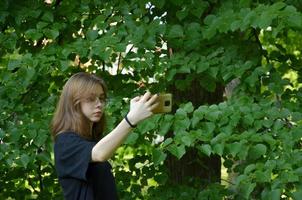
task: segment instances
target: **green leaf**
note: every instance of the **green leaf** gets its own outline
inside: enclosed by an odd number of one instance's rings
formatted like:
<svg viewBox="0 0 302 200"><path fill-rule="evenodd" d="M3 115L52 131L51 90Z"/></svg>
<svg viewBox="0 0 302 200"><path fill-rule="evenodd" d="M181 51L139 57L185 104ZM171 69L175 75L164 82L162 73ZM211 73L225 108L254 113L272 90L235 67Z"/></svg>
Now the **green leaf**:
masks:
<svg viewBox="0 0 302 200"><path fill-rule="evenodd" d="M29 67L27 68L26 69L25 74L25 78L23 82L23 85L26 86L30 84L30 82L34 76L36 72L34 68L30 67Z"/></svg>
<svg viewBox="0 0 302 200"><path fill-rule="evenodd" d="M22 154L20 158L22 164L25 169L26 169L28 164L30 160L29 156L25 154Z"/></svg>
<svg viewBox="0 0 302 200"><path fill-rule="evenodd" d="M281 190L279 189L275 189L270 191L266 189L262 191L261 195L261 199L265 199L276 200L280 200L281 194Z"/></svg>
<svg viewBox="0 0 302 200"><path fill-rule="evenodd" d="M42 133L38 134L34 141L34 144L39 147L43 145L44 144L45 144L46 139L47 141L48 135L44 134L41 134L44 132L40 132Z"/></svg>
<svg viewBox="0 0 302 200"><path fill-rule="evenodd" d="M187 118L181 119L177 119L174 121L173 128L174 131L177 132L184 130L187 130L190 126L191 122L189 118L185 117Z"/></svg>
<svg viewBox="0 0 302 200"><path fill-rule="evenodd" d="M168 69L166 77L167 81L172 81L174 77L177 72L178 71L174 68L169 70Z"/></svg>
<svg viewBox="0 0 302 200"><path fill-rule="evenodd" d="M205 116L205 117L207 120L215 122L215 121L219 120L219 119L221 115L221 111L212 111L208 112Z"/></svg>
<svg viewBox="0 0 302 200"><path fill-rule="evenodd" d="M162 144L163 149L164 148L173 142L173 139L171 138L167 138Z"/></svg>
<svg viewBox="0 0 302 200"><path fill-rule="evenodd" d="M176 112L175 116L175 120L173 125L173 129L177 132L179 132L181 130L187 130L185 129L189 128L190 124L191 123L189 118L188 117L186 112L183 108L179 108Z"/></svg>
<svg viewBox="0 0 302 200"><path fill-rule="evenodd" d="M40 30L46 27L49 23L43 22L38 22L36 26L38 30Z"/></svg>
<svg viewBox="0 0 302 200"><path fill-rule="evenodd" d="M256 183L241 183L239 187L241 189L239 189L243 197L246 199L251 199L249 198L250 196L250 195L256 186Z"/></svg>
<svg viewBox="0 0 302 200"><path fill-rule="evenodd" d="M187 73L187 74L191 73L191 71L190 67L189 67L185 64L181 66L177 71L179 73L185 73L183 74Z"/></svg>
<svg viewBox="0 0 302 200"><path fill-rule="evenodd" d="M164 0L154 0L153 2L155 6L159 8L160 9L162 9L165 4L166 1Z"/></svg>
<svg viewBox="0 0 302 200"><path fill-rule="evenodd" d="M52 13L50 12L45 12L42 17L41 19L48 22L53 22L54 21L54 17Z"/></svg>
<svg viewBox="0 0 302 200"><path fill-rule="evenodd" d="M159 118L156 117L158 116L154 116L148 120L144 121L138 125L138 130L142 133L147 133L149 131L154 130L157 125Z"/></svg>
<svg viewBox="0 0 302 200"><path fill-rule="evenodd" d="M108 61L111 54L111 50L107 50L103 52L100 52L99 54L99 58L100 56L101 60Z"/></svg>
<svg viewBox="0 0 302 200"><path fill-rule="evenodd" d="M37 160L47 163L52 163L53 162L50 156L49 157L49 153L48 153L44 151L45 152L40 153L36 156L36 160Z"/></svg>
<svg viewBox="0 0 302 200"><path fill-rule="evenodd" d="M166 135L168 132L172 124L172 122L165 122L167 123L163 123L160 127L158 134L162 136Z"/></svg>
<svg viewBox="0 0 302 200"><path fill-rule="evenodd" d="M131 145L135 144L137 140L139 137L138 133L134 132L132 132L127 138L125 142L125 144L130 144Z"/></svg>
<svg viewBox="0 0 302 200"><path fill-rule="evenodd" d="M242 147L240 151L237 155L239 159L244 160L247 158L248 154L248 153L250 146L246 145L247 141L245 140L243 140L241 141Z"/></svg>
<svg viewBox="0 0 302 200"><path fill-rule="evenodd" d="M274 149L274 145L275 146L277 141L275 139L274 140L272 136L266 134L262 136L263 141L264 141L269 144L271 149Z"/></svg>
<svg viewBox="0 0 302 200"><path fill-rule="evenodd" d="M86 34L87 39L91 41L94 41L98 36L98 30L88 30Z"/></svg>
<svg viewBox="0 0 302 200"><path fill-rule="evenodd" d="M197 147L201 152L208 156L210 156L212 152L212 149L210 145L208 144L204 144L202 145Z"/></svg>
<svg viewBox="0 0 302 200"><path fill-rule="evenodd" d="M186 16L187 18L188 13L188 9L184 8L183 9L176 12L176 16L181 22Z"/></svg>
<svg viewBox="0 0 302 200"><path fill-rule="evenodd" d="M185 147L186 146L182 145L177 146L176 144L171 144L173 145L168 146L168 148L167 148L169 152L170 152L179 159L186 153Z"/></svg>
<svg viewBox="0 0 302 200"><path fill-rule="evenodd" d="M165 185L165 184L167 181L169 177L168 176L166 173L157 173L156 175L155 173L154 179L157 183Z"/></svg>
<svg viewBox="0 0 302 200"><path fill-rule="evenodd" d="M294 200L299 200L301 198L302 194L302 190L300 189L298 190L294 192L293 192L292 196L293 194Z"/></svg>
<svg viewBox="0 0 302 200"><path fill-rule="evenodd" d="M264 166L266 170L267 169L268 169L272 171L273 170L276 168L276 161L274 160L269 160L267 161L266 162Z"/></svg>
<svg viewBox="0 0 302 200"><path fill-rule="evenodd" d="M244 124L249 125L247 126L252 126L252 125L254 121L254 119L252 115L250 114L246 114L242 117L244 118L242 119Z"/></svg>
<svg viewBox="0 0 302 200"><path fill-rule="evenodd" d="M213 153L216 153L217 155L222 156L224 152L224 144L215 144L213 148Z"/></svg>
<svg viewBox="0 0 302 200"><path fill-rule="evenodd" d="M300 176L302 176L302 167L300 167L294 170L295 174L296 174Z"/></svg>
<svg viewBox="0 0 302 200"><path fill-rule="evenodd" d="M244 174L248 174L254 170L255 168L256 170L256 165L255 164L251 164L247 166L244 170Z"/></svg>
<svg viewBox="0 0 302 200"><path fill-rule="evenodd" d="M207 112L208 106L202 105L204 106L197 107L199 108L195 110L193 114L200 118L201 120L206 112Z"/></svg>
<svg viewBox="0 0 302 200"><path fill-rule="evenodd" d="M291 182L299 182L299 176L292 171L287 171L289 172L283 172L281 176L283 181L286 182L290 183Z"/></svg>
<svg viewBox="0 0 302 200"><path fill-rule="evenodd" d="M261 144L258 144L250 148L249 155L250 158L254 160L255 160L266 154L267 150L267 147L265 145Z"/></svg>
<svg viewBox="0 0 302 200"><path fill-rule="evenodd" d="M178 6L182 5L184 0L175 0L171 2L169 3L171 3L177 6Z"/></svg>
<svg viewBox="0 0 302 200"><path fill-rule="evenodd" d="M242 23L242 21L240 20L236 20L232 22L230 26L231 31L235 31L235 30L239 29Z"/></svg>
<svg viewBox="0 0 302 200"><path fill-rule="evenodd" d="M292 115L292 120L294 121L298 121L302 120L302 113L300 112L293 112Z"/></svg>
<svg viewBox="0 0 302 200"><path fill-rule="evenodd" d="M192 130L191 129L190 134L194 135L194 136L197 140L205 142L209 142L212 138L213 137L213 133L211 132L206 132L203 130L199 129L197 130Z"/></svg>
<svg viewBox="0 0 302 200"><path fill-rule="evenodd" d="M223 141L227 141L224 139L227 138L229 135L225 133L221 133L217 135L211 140L211 144L221 143L219 142Z"/></svg>
<svg viewBox="0 0 302 200"><path fill-rule="evenodd" d="M143 39L146 32L146 29L144 25L142 25L134 28L136 28L136 30L133 34L133 43L136 44L140 44L138 43L142 42Z"/></svg>
<svg viewBox="0 0 302 200"><path fill-rule="evenodd" d="M61 59L60 64L59 68L60 68L62 72L66 71L69 67L70 65L70 61L66 60L64 60L62 61Z"/></svg>
<svg viewBox="0 0 302 200"><path fill-rule="evenodd" d="M194 136L190 135L188 135L190 134L186 132L186 134L184 134L181 138L181 142L186 146L190 146L194 143L195 139Z"/></svg>
<svg viewBox="0 0 302 200"><path fill-rule="evenodd" d="M33 40L33 41L38 40L42 37L43 37L43 34L39 31L35 29L30 29L26 31L25 34L26 38Z"/></svg>
<svg viewBox="0 0 302 200"><path fill-rule="evenodd" d="M269 170L261 171L263 170L257 170L254 172L255 180L260 183L265 183L270 182L271 178L271 171Z"/></svg>
<svg viewBox="0 0 302 200"><path fill-rule="evenodd" d="M242 147L242 143L236 142L230 144L229 145L228 143L227 148L233 157L234 157L241 151Z"/></svg>
<svg viewBox="0 0 302 200"><path fill-rule="evenodd" d="M299 14L295 13L294 14L290 14L287 18L288 23L291 27L300 28L302 27L302 23L301 22L302 18L300 12ZM289 5L288 7L290 7Z"/></svg>
<svg viewBox="0 0 302 200"><path fill-rule="evenodd" d="M199 20L201 16L204 12L209 6L209 3L207 2L202 1L200 2L196 3L198 2L196 2L195 6L190 10L192 14L198 18Z"/></svg>
<svg viewBox="0 0 302 200"><path fill-rule="evenodd" d="M217 18L215 15L210 15L212 14L208 15L207 16L204 20L204 23L209 26L211 26Z"/></svg>
<svg viewBox="0 0 302 200"><path fill-rule="evenodd" d="M145 48L154 48L156 45L156 38L152 35L153 36L148 35L150 36L145 39L143 44L147 47Z"/></svg>
<svg viewBox="0 0 302 200"><path fill-rule="evenodd" d="M276 119L280 117L280 110L277 108L275 107L273 107L267 111L267 113L268 117L272 119Z"/></svg>
<svg viewBox="0 0 302 200"><path fill-rule="evenodd" d="M166 135L170 129L173 123L174 117L171 115L168 114L164 115L164 116L160 123L159 130L158 134L162 136Z"/></svg>
<svg viewBox="0 0 302 200"><path fill-rule="evenodd" d="M126 50L127 44L123 43L119 43L117 44L113 47L115 52L125 52Z"/></svg>
<svg viewBox="0 0 302 200"><path fill-rule="evenodd" d="M192 102L189 102L187 103L183 106L181 106L184 110L186 113L190 113L193 112L194 108Z"/></svg>
<svg viewBox="0 0 302 200"><path fill-rule="evenodd" d="M187 117L187 112L182 108L178 108L176 111L175 115L175 119L182 120L182 119L186 119Z"/></svg>
<svg viewBox="0 0 302 200"><path fill-rule="evenodd" d="M8 70L13 70L17 68L21 67L21 60L9 60L8 65Z"/></svg>
<svg viewBox="0 0 302 200"><path fill-rule="evenodd" d="M216 77L219 71L219 67L210 67L208 71L208 74L214 79L216 79Z"/></svg>
<svg viewBox="0 0 302 200"><path fill-rule="evenodd" d="M295 141L300 141L302 137L301 124L300 126L292 127L292 130L291 130L293 138Z"/></svg>
<svg viewBox="0 0 302 200"><path fill-rule="evenodd" d="M182 26L178 25L173 25L168 32L168 37L171 38L180 38L184 36L183 30Z"/></svg>
<svg viewBox="0 0 302 200"><path fill-rule="evenodd" d="M0 136L1 140L3 137L4 139L5 133L1 127L0 130Z"/></svg>
<svg viewBox="0 0 302 200"><path fill-rule="evenodd" d="M203 124L203 129L205 133L209 133L209 134L213 135L213 133L215 129L215 124L211 122L206 122L204 123Z"/></svg>
<svg viewBox="0 0 302 200"><path fill-rule="evenodd" d="M14 126L11 130L11 134L10 141L14 143L18 144L20 139L22 135L22 132L18 131L19 130L15 127Z"/></svg>
<svg viewBox="0 0 302 200"><path fill-rule="evenodd" d="M155 166L159 165L160 164L165 160L167 156L166 153L165 153L158 149L154 148L152 152L153 162Z"/></svg>
<svg viewBox="0 0 302 200"><path fill-rule="evenodd" d="M210 67L209 63L205 60L202 60L196 64L196 71L197 73L201 73L205 71Z"/></svg>
<svg viewBox="0 0 302 200"><path fill-rule="evenodd" d="M277 2L273 4L270 9L271 10L275 11L280 10L287 6L287 4L283 2Z"/></svg>
<svg viewBox="0 0 302 200"><path fill-rule="evenodd" d="M258 16L258 21L257 21L259 28L264 29L265 29L272 24L272 21L275 17L272 13L268 11L265 11L261 13L260 18Z"/></svg>
<svg viewBox="0 0 302 200"><path fill-rule="evenodd" d="M278 120L275 121L273 126L273 130L276 132L277 132L284 127L284 122L278 119Z"/></svg>
<svg viewBox="0 0 302 200"><path fill-rule="evenodd" d="M258 72L256 71L257 70L253 71L253 73L245 79L245 83L246 82L248 83L250 87L255 87L255 84L258 83L258 77L259 79Z"/></svg>
<svg viewBox="0 0 302 200"><path fill-rule="evenodd" d="M206 110L206 107L202 107L202 106L200 107L193 112L193 119L192 117L191 122L194 129L199 121L200 122L203 118L204 114Z"/></svg>
<svg viewBox="0 0 302 200"><path fill-rule="evenodd" d="M56 39L59 35L59 31L55 29L44 29L43 31L46 36L51 39Z"/></svg>

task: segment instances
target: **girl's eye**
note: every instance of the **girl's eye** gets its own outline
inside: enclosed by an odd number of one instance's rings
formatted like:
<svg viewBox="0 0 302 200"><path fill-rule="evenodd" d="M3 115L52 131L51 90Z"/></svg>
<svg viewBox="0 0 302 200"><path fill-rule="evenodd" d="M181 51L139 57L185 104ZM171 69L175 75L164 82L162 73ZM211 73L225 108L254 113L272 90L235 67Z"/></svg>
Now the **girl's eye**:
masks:
<svg viewBox="0 0 302 200"><path fill-rule="evenodd" d="M93 102L97 99L93 97L89 97L88 96L87 101L92 102Z"/></svg>
<svg viewBox="0 0 302 200"><path fill-rule="evenodd" d="M104 104L108 103L106 102L108 101L104 98L99 98L100 102Z"/></svg>

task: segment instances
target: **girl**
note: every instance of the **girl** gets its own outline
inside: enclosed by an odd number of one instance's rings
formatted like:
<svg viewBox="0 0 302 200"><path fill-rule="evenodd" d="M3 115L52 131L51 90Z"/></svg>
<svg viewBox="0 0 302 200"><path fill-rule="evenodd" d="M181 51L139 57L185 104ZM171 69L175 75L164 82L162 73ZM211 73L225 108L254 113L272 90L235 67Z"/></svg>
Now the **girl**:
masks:
<svg viewBox="0 0 302 200"><path fill-rule="evenodd" d="M108 134L102 138L101 137L105 127L105 117L104 112L107 95L107 91L106 86L103 80L96 76L88 73L81 72L74 75L66 82L59 100L51 125L54 142L55 165L58 176L59 182L63 190L65 200L97 200L104 199L113 200L118 199L116 188L113 175L111 171L111 164L107 161L126 138L129 132L141 121L153 115L152 111L157 105L157 95L152 95L147 91L143 96L133 98L130 102L130 109L128 113L120 123Z"/></svg>

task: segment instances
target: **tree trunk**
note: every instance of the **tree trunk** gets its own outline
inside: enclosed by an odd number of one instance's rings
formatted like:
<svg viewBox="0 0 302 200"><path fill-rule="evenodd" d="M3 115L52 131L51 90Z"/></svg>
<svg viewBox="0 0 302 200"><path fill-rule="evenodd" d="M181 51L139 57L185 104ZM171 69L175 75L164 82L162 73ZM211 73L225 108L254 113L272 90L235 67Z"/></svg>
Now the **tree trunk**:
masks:
<svg viewBox="0 0 302 200"><path fill-rule="evenodd" d="M173 185L174 184L178 184L187 183L188 185L188 180L185 179L191 177L196 177L200 178L202 182L206 184L216 182L220 182L221 174L221 162L220 157L215 155L210 157L204 156L198 153L196 149L188 149L185 155L179 160L176 157L169 155L167 159L165 164L168 169L169 173L169 177ZM194 107L197 108L205 103L210 104L216 104L223 101L223 93L224 87L217 85L216 89L212 94L201 87L198 80L193 80L190 89L183 91L177 90L175 86L171 86L170 90L173 94L173 101L185 103L191 101ZM184 78L184 75L178 73L175 77L176 79L180 78ZM173 137L171 132L169 136ZM173 111L175 114L175 107Z"/></svg>

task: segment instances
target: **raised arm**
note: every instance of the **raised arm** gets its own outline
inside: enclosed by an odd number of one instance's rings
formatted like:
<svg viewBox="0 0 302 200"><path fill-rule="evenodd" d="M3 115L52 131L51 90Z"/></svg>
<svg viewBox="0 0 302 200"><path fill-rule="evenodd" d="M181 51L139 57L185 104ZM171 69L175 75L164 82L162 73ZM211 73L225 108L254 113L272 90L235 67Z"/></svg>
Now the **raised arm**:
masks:
<svg viewBox="0 0 302 200"><path fill-rule="evenodd" d="M113 154L116 150L124 141L128 135L132 128L128 122L124 118L112 131L103 138L93 147L91 155L93 162L102 162L108 160ZM133 125L135 125L147 118L153 115L152 110L156 107L158 103L156 103L157 95L153 95L152 96L150 92L146 92L142 97L136 97L131 100L130 105L130 110L127 116L129 122Z"/></svg>

